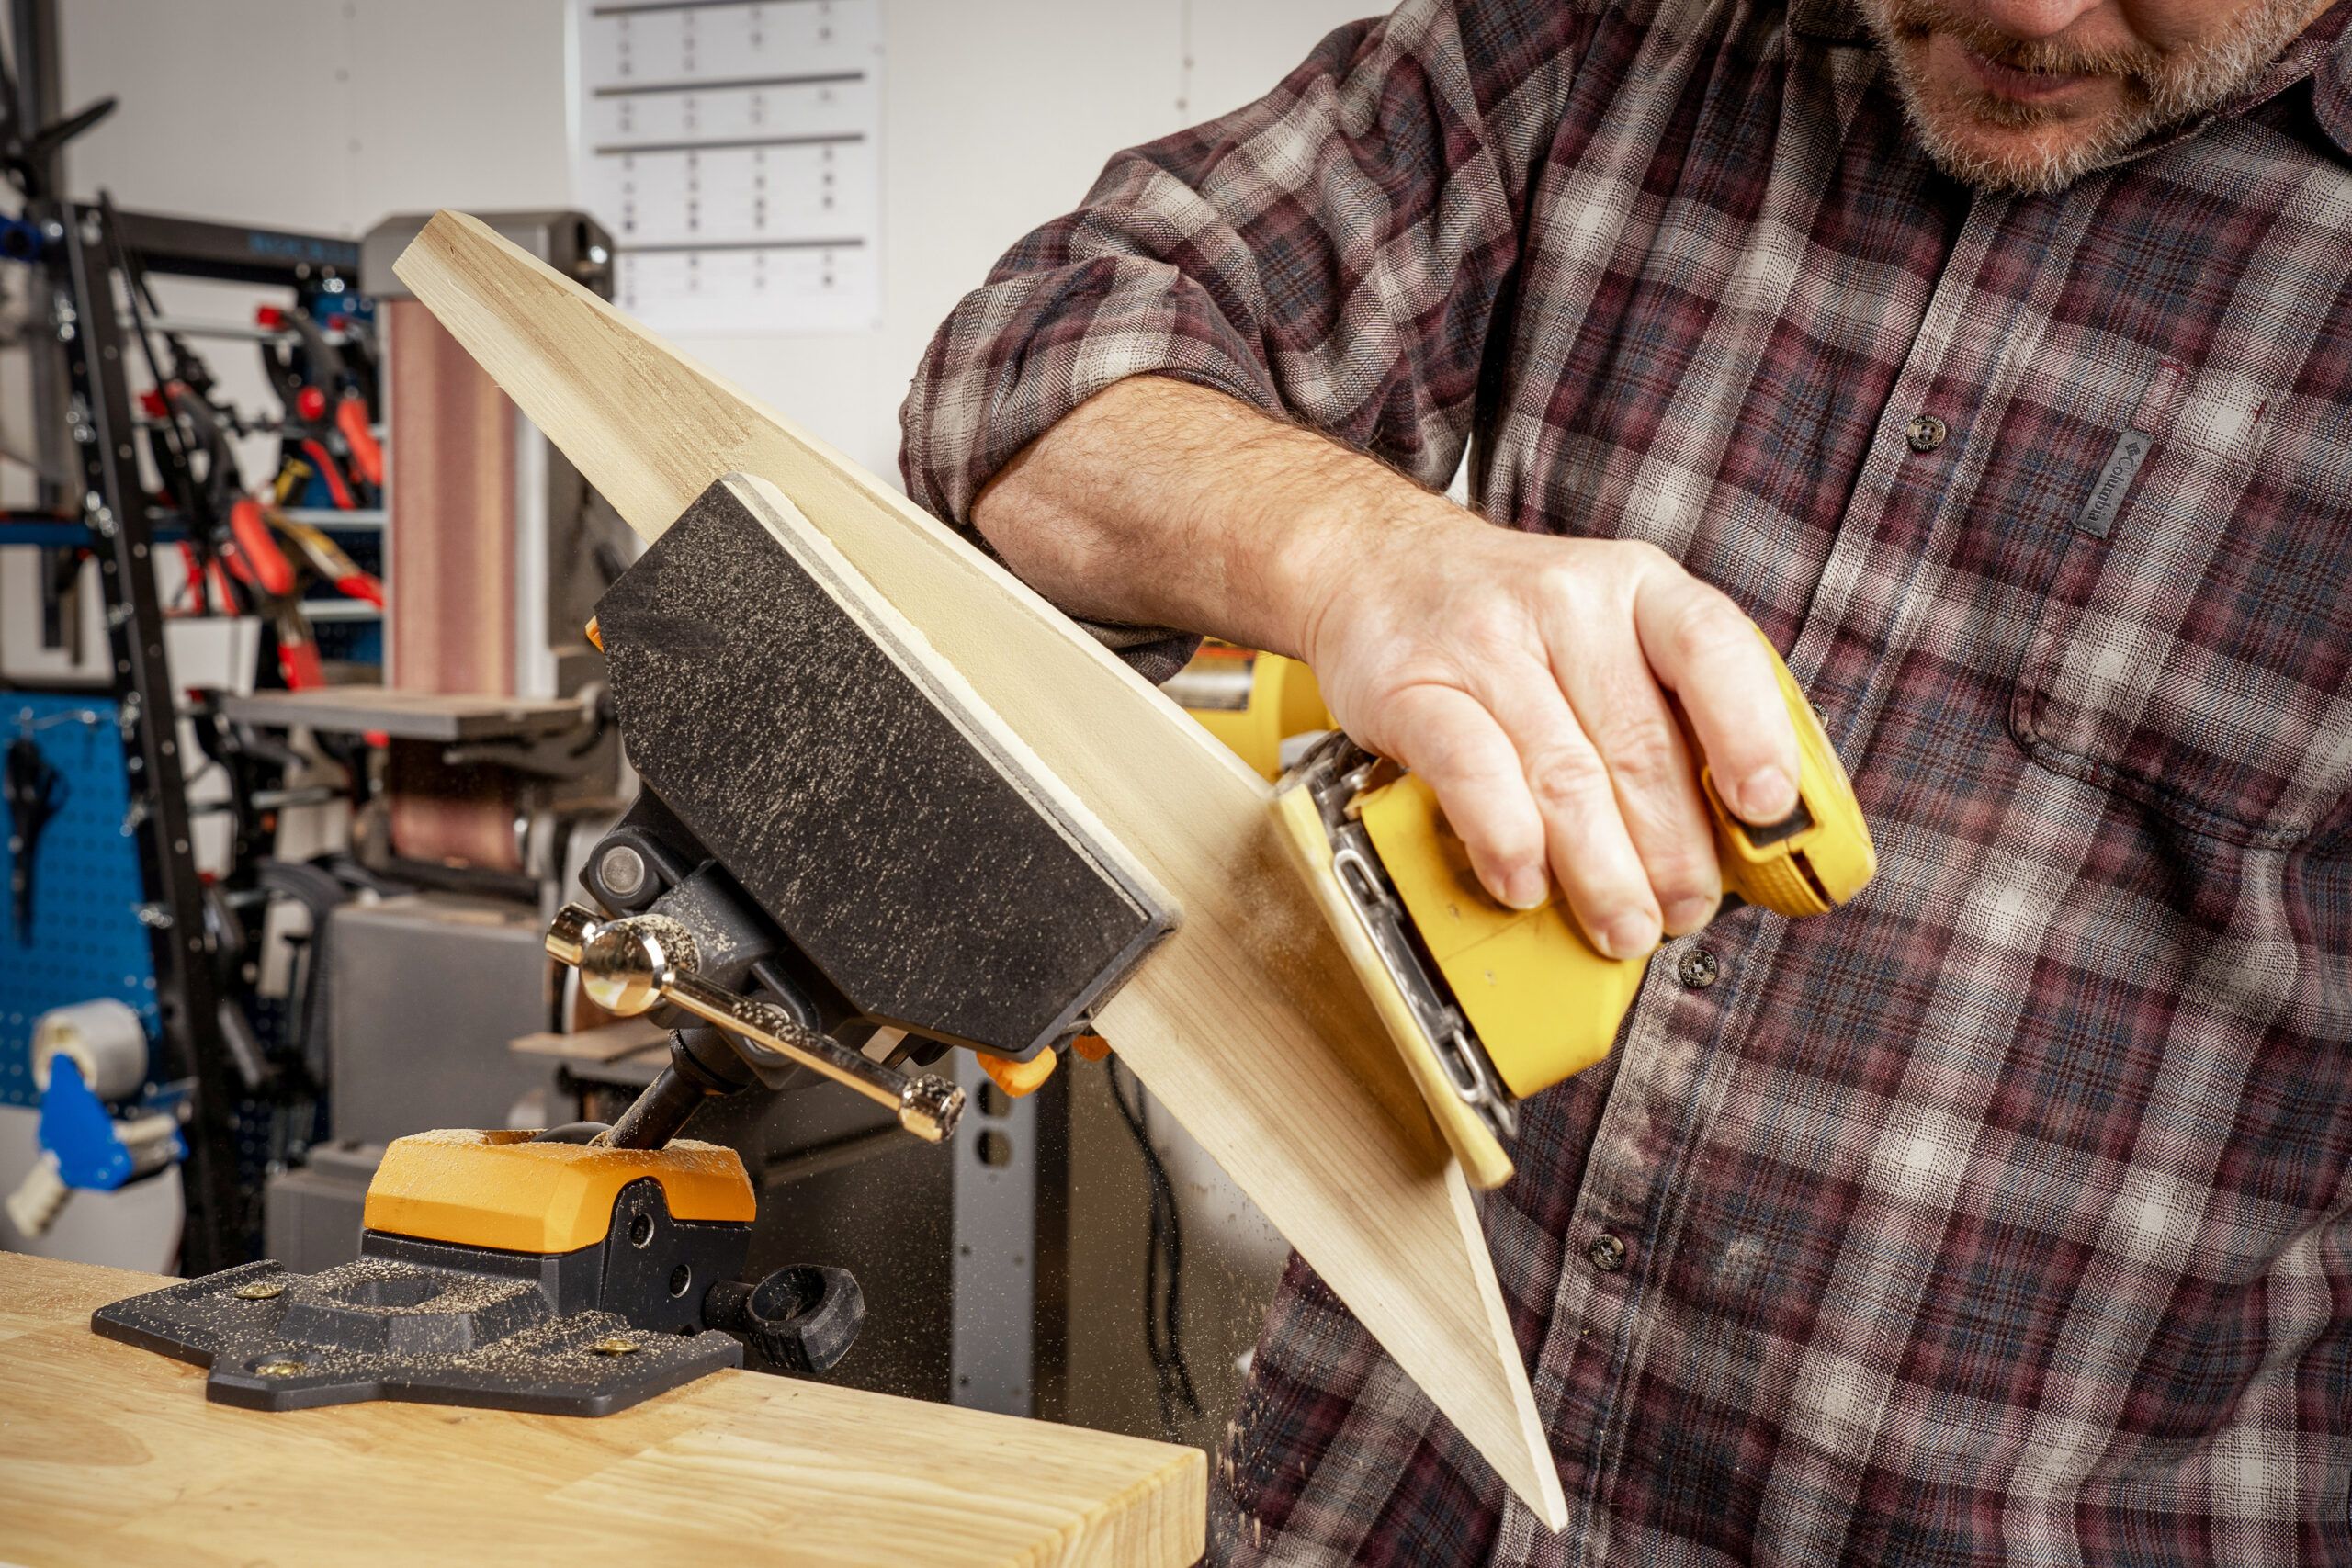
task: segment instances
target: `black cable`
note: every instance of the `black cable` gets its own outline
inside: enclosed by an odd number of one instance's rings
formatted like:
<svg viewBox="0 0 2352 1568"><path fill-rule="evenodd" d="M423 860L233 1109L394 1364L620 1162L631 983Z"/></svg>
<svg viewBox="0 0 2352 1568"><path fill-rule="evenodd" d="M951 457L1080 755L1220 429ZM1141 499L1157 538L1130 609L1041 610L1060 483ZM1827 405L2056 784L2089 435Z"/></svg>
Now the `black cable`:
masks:
<svg viewBox="0 0 2352 1568"><path fill-rule="evenodd" d="M575 760L587 756L601 743L610 726L609 702L598 702L585 739L567 752L567 759Z"/></svg>
<svg viewBox="0 0 2352 1568"><path fill-rule="evenodd" d="M209 496L199 503L190 456L193 433L182 430L183 414L169 396L170 377L165 376L146 321L146 285L143 272L121 237L119 222L109 194L102 188L97 198L107 245L117 271L123 276L132 331L164 412L162 426L170 461L158 464L193 536L210 544L220 519L209 514ZM175 338L170 344L177 354L185 350Z"/></svg>
<svg viewBox="0 0 2352 1568"><path fill-rule="evenodd" d="M1175 1408L1179 1402L1195 1418L1203 1413L1182 1344L1182 1243L1180 1210L1173 1184L1149 1136L1148 1100L1139 1079L1133 1107L1122 1089L1127 1072L1114 1055L1106 1063L1112 1097L1143 1158L1150 1197L1148 1224L1145 1293L1145 1339L1156 1379L1155 1390L1162 1429L1172 1437L1175 1432Z"/></svg>
<svg viewBox="0 0 2352 1568"><path fill-rule="evenodd" d="M1148 1102L1138 1091L1136 1104L1131 1108L1124 1089L1124 1070L1114 1056L1106 1063L1111 1093L1118 1112L1136 1145L1145 1165L1148 1192L1148 1222L1143 1298L1145 1343L1155 1375L1155 1393L1162 1432L1171 1438L1175 1435L1173 1379L1165 1338L1166 1322L1159 1280L1167 1232L1161 1203L1165 1169L1149 1138ZM1178 1257L1181 1262L1181 1228Z"/></svg>
<svg viewBox="0 0 2352 1568"><path fill-rule="evenodd" d="M199 612L209 604L202 584L220 552L228 513L243 487L232 453L209 405L215 381L208 367L177 333L150 325L149 317L162 314L148 281L144 262L126 243L110 193L101 188L96 198L107 247L123 281L132 336L139 347L163 410L161 450L150 450L174 503L181 512L198 566ZM205 436L206 474L200 488L194 469L198 435ZM155 349L154 336L161 335L172 358L168 374ZM185 388L194 408L184 408L172 390L175 382ZM225 584L232 615L239 610L237 583Z"/></svg>
<svg viewBox="0 0 2352 1568"><path fill-rule="evenodd" d="M368 866L348 851L334 851L312 858L311 863L322 866L344 883L356 890L386 898L413 895L421 890L420 885Z"/></svg>
<svg viewBox="0 0 2352 1568"><path fill-rule="evenodd" d="M33 900L33 862L43 829L63 807L68 790L63 773L51 763L29 735L17 739L7 750L0 794L4 794L9 823L10 886L16 937L20 945L30 947L32 941Z"/></svg>
<svg viewBox="0 0 2352 1568"><path fill-rule="evenodd" d="M325 865L264 857L254 863L256 884L272 896L296 903L305 909L311 928L298 953L288 985L288 1032L289 1052L300 1056L314 1086L325 1087L329 1069L328 1044L332 1021L330 939L334 910L356 896L352 887Z"/></svg>

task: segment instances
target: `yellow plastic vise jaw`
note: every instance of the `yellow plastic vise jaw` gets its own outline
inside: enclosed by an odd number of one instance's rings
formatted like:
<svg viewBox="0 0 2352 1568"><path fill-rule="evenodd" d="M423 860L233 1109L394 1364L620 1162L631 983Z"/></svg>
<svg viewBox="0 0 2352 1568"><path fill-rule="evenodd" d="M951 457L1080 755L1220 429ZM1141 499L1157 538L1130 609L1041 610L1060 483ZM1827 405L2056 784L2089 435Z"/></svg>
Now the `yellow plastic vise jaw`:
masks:
<svg viewBox="0 0 2352 1568"><path fill-rule="evenodd" d="M368 1230L462 1246L537 1254L569 1253L605 1239L616 1197L628 1183L649 1177L660 1181L671 1215L680 1221L750 1223L756 1210L756 1200L740 1156L730 1148L679 1139L658 1150L631 1150L536 1140L529 1131L442 1130L399 1138L390 1145L367 1193L362 1222Z"/></svg>

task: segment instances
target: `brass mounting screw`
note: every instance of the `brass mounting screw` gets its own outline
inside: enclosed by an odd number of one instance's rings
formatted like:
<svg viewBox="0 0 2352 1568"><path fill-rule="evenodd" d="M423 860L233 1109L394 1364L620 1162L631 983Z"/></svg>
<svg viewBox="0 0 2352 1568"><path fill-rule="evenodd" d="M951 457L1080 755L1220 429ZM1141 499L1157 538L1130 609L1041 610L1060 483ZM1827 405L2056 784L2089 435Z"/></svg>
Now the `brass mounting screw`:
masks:
<svg viewBox="0 0 2352 1568"><path fill-rule="evenodd" d="M261 1280L239 1286L232 1292L236 1298L250 1301L258 1301L275 1298L283 1292L284 1286L276 1280Z"/></svg>
<svg viewBox="0 0 2352 1568"><path fill-rule="evenodd" d="M591 1348L595 1353L610 1356L616 1356L633 1353L640 1348L630 1339L616 1336L595 1341Z"/></svg>
<svg viewBox="0 0 2352 1568"><path fill-rule="evenodd" d="M299 1375L308 1370L306 1363L299 1359L288 1359L267 1361L258 1364L254 1370L259 1375L266 1377L288 1377Z"/></svg>

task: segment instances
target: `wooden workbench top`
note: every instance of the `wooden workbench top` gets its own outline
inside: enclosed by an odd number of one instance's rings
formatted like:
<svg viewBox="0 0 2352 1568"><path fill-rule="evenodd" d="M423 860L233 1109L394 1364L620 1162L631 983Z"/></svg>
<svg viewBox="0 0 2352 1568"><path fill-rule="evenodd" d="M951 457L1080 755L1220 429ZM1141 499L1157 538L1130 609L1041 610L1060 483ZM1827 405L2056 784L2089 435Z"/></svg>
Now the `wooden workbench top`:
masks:
<svg viewBox="0 0 2352 1568"><path fill-rule="evenodd" d="M153 1277L0 1252L0 1562L28 1564L467 1562L861 1564L1081 1564L1182 1568L1204 1550L1205 1464L1198 1450L772 1376L730 1371L597 1420L385 1403L267 1414L209 1404L197 1367L96 1337L87 1326L94 1307L163 1284Z"/></svg>

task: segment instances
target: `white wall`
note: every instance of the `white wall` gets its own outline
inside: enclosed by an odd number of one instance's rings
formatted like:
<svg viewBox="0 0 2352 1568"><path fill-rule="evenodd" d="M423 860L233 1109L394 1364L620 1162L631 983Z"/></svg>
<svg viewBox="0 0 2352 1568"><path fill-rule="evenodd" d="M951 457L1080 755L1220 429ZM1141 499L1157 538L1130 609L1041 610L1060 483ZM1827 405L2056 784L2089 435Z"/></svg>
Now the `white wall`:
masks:
<svg viewBox="0 0 2352 1568"><path fill-rule="evenodd" d="M70 177L80 192L106 186L123 205L356 236L388 213L440 207L535 208L570 203L563 0L61 0L66 96L74 104L112 93L122 107L74 149ZM1020 233L1076 203L1109 152L1238 106L1265 91L1339 22L1383 8L1377 0L885 0L884 313L879 331L842 335L680 339L688 351L886 476L896 478L897 409L928 334Z"/></svg>

